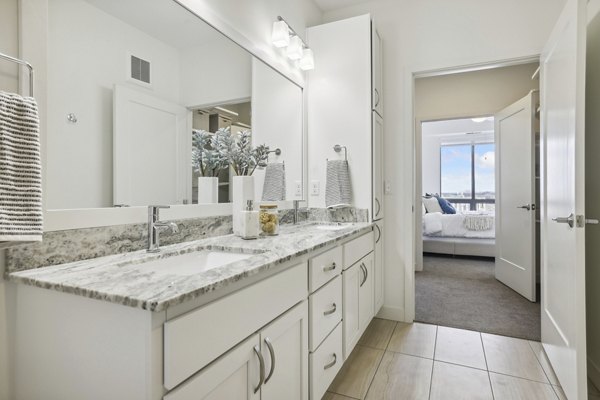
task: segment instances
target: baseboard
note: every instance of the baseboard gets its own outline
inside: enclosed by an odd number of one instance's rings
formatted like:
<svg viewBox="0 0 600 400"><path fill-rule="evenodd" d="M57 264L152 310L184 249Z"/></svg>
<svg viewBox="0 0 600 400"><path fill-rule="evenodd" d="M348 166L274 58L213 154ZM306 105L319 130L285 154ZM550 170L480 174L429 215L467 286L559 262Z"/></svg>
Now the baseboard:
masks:
<svg viewBox="0 0 600 400"><path fill-rule="evenodd" d="M600 368L588 356L587 359L587 373L588 377L597 389L598 388L600 387Z"/></svg>
<svg viewBox="0 0 600 400"><path fill-rule="evenodd" d="M404 322L405 316L404 308L385 306L384 304L376 316L379 318L397 321ZM411 320L406 322L412 322Z"/></svg>

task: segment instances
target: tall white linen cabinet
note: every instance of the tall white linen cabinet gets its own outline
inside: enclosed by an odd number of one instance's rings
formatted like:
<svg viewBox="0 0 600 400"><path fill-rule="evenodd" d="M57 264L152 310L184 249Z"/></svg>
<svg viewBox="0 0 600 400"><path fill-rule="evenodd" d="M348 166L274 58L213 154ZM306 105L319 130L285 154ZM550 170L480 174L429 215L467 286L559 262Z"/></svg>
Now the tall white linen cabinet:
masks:
<svg viewBox="0 0 600 400"><path fill-rule="evenodd" d="M309 207L325 207L326 160L345 158L347 154L352 182L354 207L368 210L369 220L375 223L374 236L374 247L373 276L369 276L368 287L372 287L372 305L374 314L378 313L384 302L384 135L382 40L370 15L366 14L313 27L307 28L307 40L315 55L315 68L308 73L307 107L309 163ZM351 293L351 274L344 271L344 293ZM347 152L335 153L332 147L337 144L346 147ZM348 315L349 310L344 310L344 318L354 320L361 316ZM347 342L354 342L345 332Z"/></svg>

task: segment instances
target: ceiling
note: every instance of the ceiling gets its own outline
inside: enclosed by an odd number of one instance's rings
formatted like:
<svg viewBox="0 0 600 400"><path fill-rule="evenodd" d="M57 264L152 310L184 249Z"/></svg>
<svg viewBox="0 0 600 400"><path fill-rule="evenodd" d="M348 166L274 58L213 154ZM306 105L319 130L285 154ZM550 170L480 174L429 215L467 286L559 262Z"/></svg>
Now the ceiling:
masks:
<svg viewBox="0 0 600 400"><path fill-rule="evenodd" d="M458 119L446 120L427 122L423 122L422 127L422 134L425 136L438 136L442 137L445 136L464 135L468 133L474 133L493 134L494 130L494 121L493 117L487 117L484 121L476 122L469 118L465 119Z"/></svg>
<svg viewBox="0 0 600 400"><path fill-rule="evenodd" d="M321 10L325 12L350 6L362 3L368 2L370 0L313 0Z"/></svg>

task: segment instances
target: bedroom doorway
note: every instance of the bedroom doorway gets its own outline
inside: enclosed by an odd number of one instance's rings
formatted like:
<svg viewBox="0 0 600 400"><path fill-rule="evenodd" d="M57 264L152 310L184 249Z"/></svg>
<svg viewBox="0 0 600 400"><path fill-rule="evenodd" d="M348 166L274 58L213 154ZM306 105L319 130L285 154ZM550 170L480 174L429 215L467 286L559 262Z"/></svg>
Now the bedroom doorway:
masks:
<svg viewBox="0 0 600 400"><path fill-rule="evenodd" d="M496 237L497 211L500 199L513 201L509 178L498 179L498 145L517 146L507 140L497 141L496 133L506 129L507 124L499 126L499 122L513 121L498 113L536 89L538 85L536 74L537 62L462 73L415 79L415 91L417 191L421 196L421 212L416 212L415 321L423 322L534 340L540 340L540 303L532 302L515 291L523 279L512 271L509 263L520 250L517 242L504 240L503 252L510 255L499 259L506 261L498 268ZM523 222L513 218L512 213L504 211L504 227L517 228ZM518 148L503 147L503 155L519 156ZM512 170L513 184L518 185L519 172ZM535 265L530 283L536 284ZM503 183L503 192L499 191L499 180ZM516 276L516 285L511 279Z"/></svg>

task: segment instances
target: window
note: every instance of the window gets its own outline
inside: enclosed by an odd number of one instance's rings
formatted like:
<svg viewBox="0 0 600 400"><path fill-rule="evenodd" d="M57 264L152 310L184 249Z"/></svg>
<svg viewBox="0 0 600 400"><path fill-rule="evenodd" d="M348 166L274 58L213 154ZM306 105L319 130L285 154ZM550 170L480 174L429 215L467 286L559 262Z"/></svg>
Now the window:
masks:
<svg viewBox="0 0 600 400"><path fill-rule="evenodd" d="M495 199L495 172L494 168L495 154L495 145L491 143L476 144L441 145L441 196L446 198L460 211L470 211L481 210L493 211Z"/></svg>

